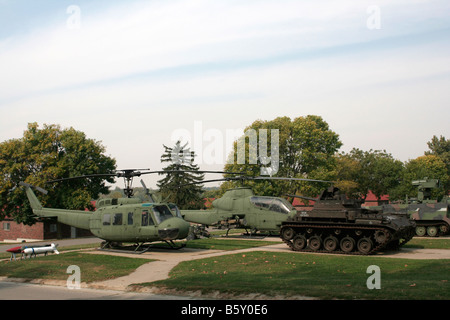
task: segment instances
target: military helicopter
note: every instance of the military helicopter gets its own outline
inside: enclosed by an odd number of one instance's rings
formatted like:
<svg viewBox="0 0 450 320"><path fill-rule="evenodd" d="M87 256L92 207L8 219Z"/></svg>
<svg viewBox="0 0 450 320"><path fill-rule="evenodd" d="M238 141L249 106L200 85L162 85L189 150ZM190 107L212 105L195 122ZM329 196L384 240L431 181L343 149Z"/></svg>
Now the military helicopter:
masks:
<svg viewBox="0 0 450 320"><path fill-rule="evenodd" d="M52 180L46 183L62 182L75 179L116 176L114 177L124 178L125 187L124 192L127 198L111 199L105 198L96 202L97 211L93 212L78 210L44 208L31 188L33 188L47 195L46 189L34 186L20 181L20 185L24 186L34 214L40 217L56 217L59 222L78 228L89 230L96 236L105 240L100 249L123 249L122 242L135 243L134 253L143 253L151 247L144 245L151 242L164 241L172 248L178 249L184 246L176 246L173 240L185 239L188 235L190 230L190 223L184 220L176 204L164 202L158 195L150 193L142 179L141 183L152 202L143 202L137 198L132 198L133 194L132 182L134 177L149 174L166 174L170 172L181 172L181 170L161 171L146 171L147 169L124 169L111 173L86 175ZM225 173L220 171L195 171L202 173Z"/></svg>
<svg viewBox="0 0 450 320"><path fill-rule="evenodd" d="M227 228L227 237L231 228L242 228L246 230L250 229L250 234L254 234L258 231L272 233L278 233L280 229L282 222L296 215L297 211L286 199L278 197L262 196L255 195L253 191L250 187L241 187L227 190L221 198L217 199L212 202L213 209L205 210L181 210L181 216L187 221L205 226L213 226L221 228ZM260 177L242 176L238 176L219 179L201 181L203 183L210 182L238 180L242 183L247 180L273 180L304 181L328 183L332 183L332 181L300 178L272 177L258 176ZM203 228L199 228L199 235L204 235Z"/></svg>
<svg viewBox="0 0 450 320"><path fill-rule="evenodd" d="M96 202L96 212L48 208L43 207L32 188L47 194L46 190L23 182L19 183L24 187L34 214L40 217L56 217L59 222L75 227L89 230L96 236L105 240L101 249L120 249L122 242L136 243L134 252L139 253L146 252L149 248L143 244L158 241L165 241L173 248L179 248L174 244L173 240L186 238L189 232L190 224L183 219L177 206L171 203L165 203L150 194L142 180L141 181L152 202L143 203L139 198L131 198L133 191L131 187L133 178L144 174L159 173L165 171L158 171L142 172L138 170L129 169L117 171L111 174L97 174L53 180L49 183L81 178L115 176L124 178L126 186L124 191L128 198L110 199L102 199Z"/></svg>

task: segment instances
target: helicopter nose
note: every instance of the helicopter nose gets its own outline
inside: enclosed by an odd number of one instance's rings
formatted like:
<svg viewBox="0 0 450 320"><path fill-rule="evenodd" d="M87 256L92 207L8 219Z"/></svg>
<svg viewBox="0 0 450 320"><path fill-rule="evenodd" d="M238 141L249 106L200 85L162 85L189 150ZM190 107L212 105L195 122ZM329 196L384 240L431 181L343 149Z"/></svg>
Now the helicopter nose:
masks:
<svg viewBox="0 0 450 320"><path fill-rule="evenodd" d="M180 218L171 218L164 221L159 225L158 232L160 238L164 240L169 240L182 239L186 238L189 232L190 224L184 220Z"/></svg>

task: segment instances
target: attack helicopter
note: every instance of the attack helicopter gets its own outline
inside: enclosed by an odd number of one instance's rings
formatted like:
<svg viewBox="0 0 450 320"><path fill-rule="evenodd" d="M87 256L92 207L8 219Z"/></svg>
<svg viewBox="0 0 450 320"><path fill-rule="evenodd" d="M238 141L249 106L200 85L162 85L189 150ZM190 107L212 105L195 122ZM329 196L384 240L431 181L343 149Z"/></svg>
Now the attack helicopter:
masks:
<svg viewBox="0 0 450 320"><path fill-rule="evenodd" d="M231 228L242 228L246 230L248 234L256 234L258 231L263 232L278 234L282 223L290 217L294 217L298 212L286 199L278 197L264 196L255 195L252 188L243 186L236 188L227 190L221 198L217 199L212 202L213 209L205 210L181 210L181 216L187 221L202 225L198 229L198 233L196 237L209 235L203 230L210 226L227 229L227 237ZM334 183L331 181L301 178L271 177L260 176L258 177L244 176L237 176L218 179L201 181L201 183L224 181L241 181L242 186L245 180L275 180L298 181L304 181L326 183Z"/></svg>
<svg viewBox="0 0 450 320"><path fill-rule="evenodd" d="M151 242L162 241L167 243L173 248L178 249L173 240L185 239L189 234L190 224L183 219L177 206L171 203L165 203L151 195L141 179L141 183L152 201L143 203L139 198L132 198L133 192L131 185L134 178L144 174L163 173L165 171L153 171L143 172L133 169L127 169L108 174L97 174L52 180L47 183L51 183L74 179L112 176L123 177L125 181L125 193L128 198L111 199L105 198L96 202L97 211L93 212L78 210L44 208L32 189L36 189L44 194L48 193L45 189L33 186L24 182L19 183L24 187L34 214L40 217L56 217L59 222L78 228L89 230L96 236L104 240L101 249L123 249L121 242L135 243L134 252L141 253L150 249L144 245Z"/></svg>

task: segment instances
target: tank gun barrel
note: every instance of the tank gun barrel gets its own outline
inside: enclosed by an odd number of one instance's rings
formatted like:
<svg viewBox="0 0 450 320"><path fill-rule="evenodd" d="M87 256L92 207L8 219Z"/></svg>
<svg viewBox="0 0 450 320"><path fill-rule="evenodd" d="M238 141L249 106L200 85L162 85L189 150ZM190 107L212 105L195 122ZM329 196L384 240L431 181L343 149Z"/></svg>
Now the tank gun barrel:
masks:
<svg viewBox="0 0 450 320"><path fill-rule="evenodd" d="M291 197L304 199L305 200L316 201L319 199L310 197L304 196L294 195L290 194L286 194L286 196Z"/></svg>

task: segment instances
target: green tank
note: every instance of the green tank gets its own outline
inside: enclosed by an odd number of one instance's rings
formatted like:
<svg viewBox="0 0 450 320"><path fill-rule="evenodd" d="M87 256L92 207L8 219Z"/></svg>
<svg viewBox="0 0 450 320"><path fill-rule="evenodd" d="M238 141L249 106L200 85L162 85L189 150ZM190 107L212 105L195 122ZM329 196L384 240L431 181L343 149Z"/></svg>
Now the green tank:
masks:
<svg viewBox="0 0 450 320"><path fill-rule="evenodd" d="M298 211L296 215L283 222L280 231L281 238L292 250L297 251L369 255L385 249L397 249L412 238L416 227L415 222L409 219L405 214L385 214L380 211L368 210L360 206L362 201L355 199L349 199L335 187L331 187L322 192L310 211L302 210Z"/></svg>
<svg viewBox="0 0 450 320"><path fill-rule="evenodd" d="M372 209L381 210L384 212L394 212L408 214L410 218L416 222L416 236L423 236L436 237L450 234L450 202L447 196L439 202L435 199L432 199L432 190L439 188L439 179L425 179L413 181L412 184L418 188L418 194L417 198L411 199L407 199L405 204L388 204L376 207L369 207Z"/></svg>

